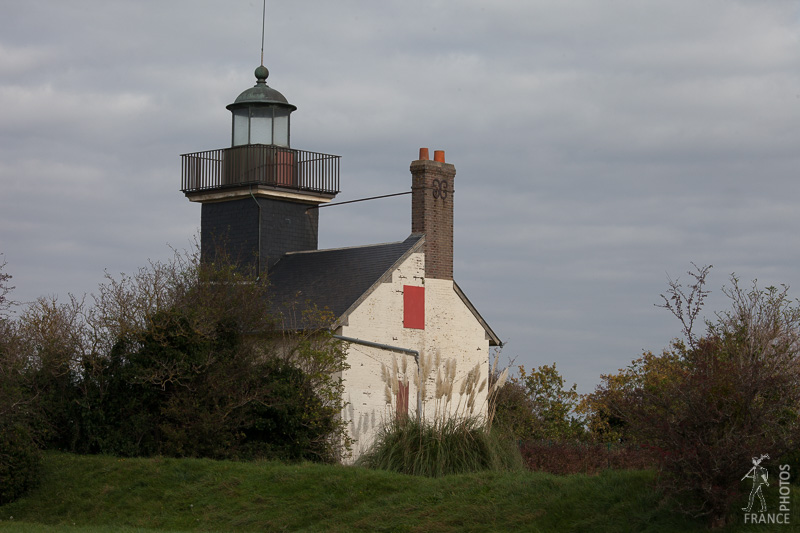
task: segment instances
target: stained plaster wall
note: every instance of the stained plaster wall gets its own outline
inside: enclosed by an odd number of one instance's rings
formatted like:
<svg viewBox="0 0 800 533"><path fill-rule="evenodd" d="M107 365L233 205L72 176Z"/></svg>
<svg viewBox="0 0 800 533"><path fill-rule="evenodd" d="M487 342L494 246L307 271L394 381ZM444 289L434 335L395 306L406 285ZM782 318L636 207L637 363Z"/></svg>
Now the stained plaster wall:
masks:
<svg viewBox="0 0 800 533"><path fill-rule="evenodd" d="M391 280L380 284L349 316L340 334L346 336L420 351L422 358L440 356L442 363L451 358L456 360L456 377L451 408L458 404L458 387L471 368L479 363L481 380L488 376L489 341L482 326L455 292L452 280L425 278L424 253L413 253L392 273ZM382 423L394 416L394 406L387 405L385 398L385 384L381 377L381 363L391 369L396 359L401 376L404 357L409 386L409 416L416 417L417 393L414 378L417 368L413 356L351 343L348 353L349 370L344 372L346 408L344 414L351 436L355 441L353 459L357 458L373 441L377 430ZM403 326L403 289L405 285L425 287L425 329L410 329ZM428 376L423 412L427 418L433 417L436 374L437 370L434 366ZM475 415L486 415L486 388L477 397Z"/></svg>

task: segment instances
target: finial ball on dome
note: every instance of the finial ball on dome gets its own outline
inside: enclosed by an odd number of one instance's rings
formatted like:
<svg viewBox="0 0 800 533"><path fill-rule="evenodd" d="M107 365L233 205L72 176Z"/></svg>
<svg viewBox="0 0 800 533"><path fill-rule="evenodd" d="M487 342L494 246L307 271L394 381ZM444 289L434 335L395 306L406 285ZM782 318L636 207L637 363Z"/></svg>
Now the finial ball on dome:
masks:
<svg viewBox="0 0 800 533"><path fill-rule="evenodd" d="M265 66L261 65L255 69L255 76L259 81L264 80L269 77L269 71Z"/></svg>

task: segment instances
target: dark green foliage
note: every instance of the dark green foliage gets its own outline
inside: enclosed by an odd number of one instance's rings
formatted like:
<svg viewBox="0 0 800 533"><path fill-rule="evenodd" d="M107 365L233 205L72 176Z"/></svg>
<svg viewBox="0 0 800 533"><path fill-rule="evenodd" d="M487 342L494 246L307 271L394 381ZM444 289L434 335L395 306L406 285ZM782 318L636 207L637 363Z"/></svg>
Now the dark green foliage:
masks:
<svg viewBox="0 0 800 533"><path fill-rule="evenodd" d="M0 319L0 505L15 500L38 482L40 460L38 423L41 419L38 409L33 401L25 382L21 379L23 366L22 362L14 356L14 346L15 335L9 325Z"/></svg>
<svg viewBox="0 0 800 533"><path fill-rule="evenodd" d="M16 499L38 483L41 460L41 456L32 427L23 420L15 420L8 416L1 416L0 421L0 505L10 502Z"/></svg>
<svg viewBox="0 0 800 533"><path fill-rule="evenodd" d="M565 381L556 368L556 363L552 365L542 365L528 373L522 365L518 367L518 376L511 378L511 382L521 386L526 395L535 420L530 432L526 437L537 440L546 439L573 440L582 437L584 433L583 420L576 415L576 408L580 398L576 390L578 385L574 384L569 388L565 388Z"/></svg>
<svg viewBox="0 0 800 533"><path fill-rule="evenodd" d="M578 441L586 437L584 422L577 409L580 397L576 391L577 386L573 384L571 388L565 388L565 381L554 365L543 365L528 372L523 366L517 366L517 376L510 376L506 383L499 389L491 400L490 409L494 414L492 425L520 442L535 441ZM490 383L494 383L499 377L496 369L490 376Z"/></svg>
<svg viewBox="0 0 800 533"><path fill-rule="evenodd" d="M437 477L445 475L492 470L509 470L522 468L521 457L514 441L501 438L498 432L488 432L472 418L450 418L436 426L411 419L396 420L384 426L371 449L359 459L358 464L365 467L387 470L405 474Z"/></svg>
<svg viewBox="0 0 800 533"><path fill-rule="evenodd" d="M142 389L150 404L141 406L154 449L142 450L136 455L157 453L174 456L209 457L223 457L236 442L236 436L241 420L239 410L258 395L249 395L251 383L260 370L252 362L250 354L241 349L241 337L230 322L219 322L211 335L202 335L194 327L186 314L178 310L168 310L157 313L151 320L152 326L140 335L138 349L126 355L133 374L133 382Z"/></svg>
<svg viewBox="0 0 800 533"><path fill-rule="evenodd" d="M335 460L329 437L338 433L337 405L325 405L316 392L309 376L290 361L274 356L263 356L249 344L232 321L219 322L211 335L201 335L184 314L175 310L157 313L151 320L151 327L140 335L137 342L117 342L108 358L102 360L84 389L87 395L77 408L76 451L131 456L164 455L185 457L240 458L265 457L292 460Z"/></svg>
<svg viewBox="0 0 800 533"><path fill-rule="evenodd" d="M90 338L86 325L82 320L83 302L71 296L67 303L61 304L53 298L40 298L26 307L14 324L16 342L13 348L13 356L19 363L19 368L14 380L25 390L25 398L33 414L29 419L35 430L36 435L48 446L63 449L71 449L74 443L75 430L77 423L75 407L79 399L80 365Z"/></svg>
<svg viewBox="0 0 800 533"><path fill-rule="evenodd" d="M774 462L773 464L782 465L789 465L790 467L789 473L791 483L800 486L800 448L797 448L783 455L779 460Z"/></svg>
<svg viewBox="0 0 800 533"><path fill-rule="evenodd" d="M534 410L534 404L530 399L524 386L514 379L505 382L504 386L498 389L493 400L494 412L493 427L502 430L518 440L529 439L539 425ZM496 376L492 376L493 380L497 380Z"/></svg>
<svg viewBox="0 0 800 533"><path fill-rule="evenodd" d="M41 457L38 447L37 423L40 419L39 412L31 398L31 392L25 377L25 360L19 356L19 337L14 325L4 314L10 305L5 295L12 289L8 283L11 276L2 271L6 262L0 262L0 505L13 501L33 486L37 484Z"/></svg>
<svg viewBox="0 0 800 533"><path fill-rule="evenodd" d="M160 410L158 392L137 381L136 368L126 357L125 342L114 346L108 356L90 362L84 361L81 380L76 387L76 400L67 406L76 423L71 426L72 434L67 449L79 453L99 453L132 456L157 452L158 446L155 428Z"/></svg>
<svg viewBox="0 0 800 533"><path fill-rule="evenodd" d="M336 461L345 445L344 426L338 415L343 407L341 382L337 377L344 368L344 352L326 330L331 317L312 309L304 315L304 324L318 324L318 330L281 331L271 316L267 281L255 280L230 264L200 265L194 257L177 256L171 264L152 263L133 276L109 277L90 306L72 296L66 305L44 297L29 305L15 322L4 318L0 275L0 324L9 332L0 336L0 426L14 428L15 439L3 441L17 454L26 435L52 449L123 456L165 455L183 457L241 458L265 457L298 460Z"/></svg>
<svg viewBox="0 0 800 533"><path fill-rule="evenodd" d="M250 422L243 429L242 455L295 461L304 460L331 462L336 460L335 448L330 447L330 435L338 435L339 411L332 405L326 405L315 391L309 376L291 363L280 359L272 359L265 362L261 376L262 384L269 390L272 402L254 404L248 413Z"/></svg>
<svg viewBox="0 0 800 533"><path fill-rule="evenodd" d="M38 425L37 432L50 447L64 450L71 449L74 439L74 433L77 422L75 418L75 403L77 399L76 376L70 369L63 366L57 369L45 368L32 369L25 377L30 384L37 408L42 415L37 419Z"/></svg>

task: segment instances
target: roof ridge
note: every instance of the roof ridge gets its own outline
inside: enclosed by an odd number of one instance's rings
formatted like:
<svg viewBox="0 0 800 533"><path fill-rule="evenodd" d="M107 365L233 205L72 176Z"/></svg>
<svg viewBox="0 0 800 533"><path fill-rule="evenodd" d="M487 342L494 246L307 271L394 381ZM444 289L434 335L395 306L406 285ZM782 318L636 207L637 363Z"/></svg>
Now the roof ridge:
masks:
<svg viewBox="0 0 800 533"><path fill-rule="evenodd" d="M313 250L304 250L287 252L283 255L292 255L307 254L323 252L345 250L364 248L382 246L402 244L408 241L409 237L400 241L387 242L362 245L341 247L337 248L333 248ZM411 236L422 236L422 234L411 234Z"/></svg>
<svg viewBox="0 0 800 533"><path fill-rule="evenodd" d="M342 324L343 320L346 321L352 311L358 307L374 290L380 284L384 282L384 278L388 275L391 280L391 273L403 263L413 253L419 250L420 242L424 236L423 234L413 234L401 243L409 243L416 236L416 243L408 247L370 286L367 290L362 293L336 320L337 327Z"/></svg>

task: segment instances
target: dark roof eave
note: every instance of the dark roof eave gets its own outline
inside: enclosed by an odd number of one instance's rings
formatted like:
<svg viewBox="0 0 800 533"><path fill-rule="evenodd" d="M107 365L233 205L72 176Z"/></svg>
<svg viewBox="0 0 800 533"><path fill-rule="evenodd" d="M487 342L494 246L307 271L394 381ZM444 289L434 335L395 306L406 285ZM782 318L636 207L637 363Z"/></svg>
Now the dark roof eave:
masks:
<svg viewBox="0 0 800 533"><path fill-rule="evenodd" d="M408 238L419 235L419 240L396 260L356 301L334 322L334 329L347 324L349 316L359 305L369 297L379 285L387 281L387 276L390 281L393 271L400 265L413 253L418 252L424 244L425 240L424 234L412 234Z"/></svg>
<svg viewBox="0 0 800 533"><path fill-rule="evenodd" d="M281 257L269 270L268 277L272 286L278 291L273 291L274 304L273 312L291 312L293 306L302 305L304 301L313 302L322 309L328 308L334 315L334 328L341 324L359 303L372 293L380 282L397 267L398 261L403 261L413 249L419 250L419 242L424 238L419 234L413 234L404 241L347 248L290 252ZM365 259L373 256L374 260ZM342 273L345 277L339 278Z"/></svg>

